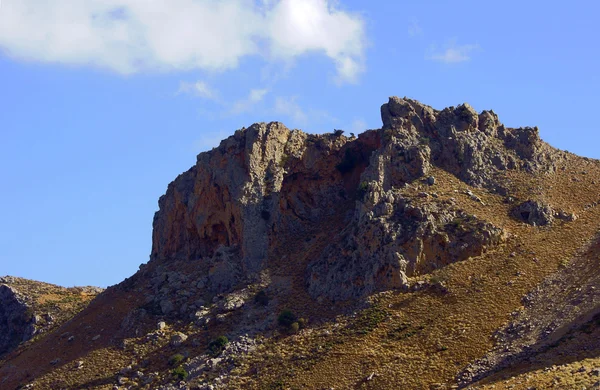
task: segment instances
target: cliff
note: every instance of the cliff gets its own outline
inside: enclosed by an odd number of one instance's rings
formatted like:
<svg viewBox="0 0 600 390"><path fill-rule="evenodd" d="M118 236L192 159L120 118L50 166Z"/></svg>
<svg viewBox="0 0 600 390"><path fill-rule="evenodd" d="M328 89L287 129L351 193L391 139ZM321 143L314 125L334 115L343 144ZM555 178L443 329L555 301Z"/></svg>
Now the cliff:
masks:
<svg viewBox="0 0 600 390"><path fill-rule="evenodd" d="M402 389L513 386L517 388L545 387L548 381L569 389L594 384L593 364L600 366L598 304L597 281L600 162L555 149L541 140L537 127L507 128L493 111L477 112L467 104L438 110L411 99L392 97L381 108L382 127L348 137L341 131L320 135L308 134L276 122L255 124L239 130L212 150L198 155L196 164L170 183L154 217L150 260L133 276L100 294L75 316L44 331L44 313L32 316L25 301L29 295L13 283L0 288L7 309L0 311L0 323L11 335L0 340L13 348L23 339L34 337L0 360L0 388L27 386L44 389L60 388L229 389L337 388ZM559 366L577 380L551 377L550 367Z"/></svg>

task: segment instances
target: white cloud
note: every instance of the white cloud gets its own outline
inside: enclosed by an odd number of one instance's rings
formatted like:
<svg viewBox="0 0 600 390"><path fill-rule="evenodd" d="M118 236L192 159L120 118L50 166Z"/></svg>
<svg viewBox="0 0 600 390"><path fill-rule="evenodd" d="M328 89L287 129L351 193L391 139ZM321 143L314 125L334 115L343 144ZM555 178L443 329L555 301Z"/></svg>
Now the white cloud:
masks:
<svg viewBox="0 0 600 390"><path fill-rule="evenodd" d="M249 111L257 104L263 100L265 96L268 92L268 89L252 89L249 94L247 98L234 102L229 114L237 115L238 114Z"/></svg>
<svg viewBox="0 0 600 390"><path fill-rule="evenodd" d="M282 0L274 6L268 16L269 22L269 35L272 41L272 56L285 58L292 58L308 51L322 51L335 62L340 81L355 82L358 74L364 70L363 52L365 44L364 39L364 25L361 18L336 9L327 0Z"/></svg>
<svg viewBox="0 0 600 390"><path fill-rule="evenodd" d="M478 44L473 44L457 45L454 40L447 44L444 50L440 52L436 52L435 47L432 47L432 52L435 52L429 58L429 59L445 63L456 63L469 61L471 58L471 53L476 50L480 48Z"/></svg>
<svg viewBox="0 0 600 390"><path fill-rule="evenodd" d="M178 91L178 94L185 93L211 100L218 100L218 94L203 81L198 81L194 83L187 82L181 81Z"/></svg>
<svg viewBox="0 0 600 390"><path fill-rule="evenodd" d="M333 0L160 0L56 0L50 1L28 0L3 0L0 15L0 47L12 57L35 61L103 67L124 75L144 71L164 71L197 69L219 71L235 68L243 56L260 55L269 60L289 61L308 52L322 52L334 62L341 81L353 82L364 69L364 25L361 17L338 9L333 4Z"/></svg>

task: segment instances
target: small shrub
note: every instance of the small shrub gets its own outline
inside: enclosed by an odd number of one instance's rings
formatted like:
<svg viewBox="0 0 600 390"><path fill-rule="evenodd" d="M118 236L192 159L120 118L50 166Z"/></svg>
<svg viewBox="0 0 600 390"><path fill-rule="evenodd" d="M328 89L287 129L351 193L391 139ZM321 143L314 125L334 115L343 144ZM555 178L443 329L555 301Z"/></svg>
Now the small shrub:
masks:
<svg viewBox="0 0 600 390"><path fill-rule="evenodd" d="M365 181L364 181L360 183L358 188L357 191L358 198L362 200L368 191L369 187L369 183Z"/></svg>
<svg viewBox="0 0 600 390"><path fill-rule="evenodd" d="M210 352L214 355L217 355L221 353L229 342L228 338L225 336L219 336L214 340L209 343L208 348Z"/></svg>
<svg viewBox="0 0 600 390"><path fill-rule="evenodd" d="M279 166L282 168L284 168L286 165L288 161L290 156L288 155L282 155L281 160L280 158Z"/></svg>
<svg viewBox="0 0 600 390"><path fill-rule="evenodd" d="M297 318L295 314L289 310L284 310L279 314L278 319L278 324L283 327L287 328L291 328L292 324L296 322L297 322Z"/></svg>
<svg viewBox="0 0 600 390"><path fill-rule="evenodd" d="M565 259L560 260L559 264L559 268L566 268L569 262L569 260L565 258Z"/></svg>
<svg viewBox="0 0 600 390"><path fill-rule="evenodd" d="M268 305L269 301L269 299L265 291L263 290L262 290L258 292L255 297L255 302L261 305L266 306Z"/></svg>
<svg viewBox="0 0 600 390"><path fill-rule="evenodd" d="M171 375L177 380L184 380L188 377L188 373L183 367L179 366L171 370Z"/></svg>
<svg viewBox="0 0 600 390"><path fill-rule="evenodd" d="M185 360L185 357L181 354L176 354L172 356L171 356L168 361L169 365L173 367L178 366Z"/></svg>
<svg viewBox="0 0 600 390"><path fill-rule="evenodd" d="M378 325L386 320L389 316L389 312L383 309L376 307L371 307L362 311L355 321L352 326L357 334L365 334L369 333L378 327Z"/></svg>
<svg viewBox="0 0 600 390"><path fill-rule="evenodd" d="M299 323L298 322L294 322L290 325L289 329L291 333L297 333L299 331L300 327Z"/></svg>
<svg viewBox="0 0 600 390"><path fill-rule="evenodd" d="M299 318L301 319L298 319L299 328L302 329L306 328L307 324L308 324L308 320L304 318Z"/></svg>

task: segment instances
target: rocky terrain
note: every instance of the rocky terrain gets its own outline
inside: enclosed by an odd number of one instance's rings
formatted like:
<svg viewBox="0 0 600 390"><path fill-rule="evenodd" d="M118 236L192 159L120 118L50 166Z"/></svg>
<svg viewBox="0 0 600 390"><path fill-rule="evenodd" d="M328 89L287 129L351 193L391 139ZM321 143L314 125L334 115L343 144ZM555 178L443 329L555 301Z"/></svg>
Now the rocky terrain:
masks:
<svg viewBox="0 0 600 390"><path fill-rule="evenodd" d="M85 307L102 289L94 287L84 287L64 288L59 286L8 276L0 277L0 357L10 352L20 344L33 339L56 328Z"/></svg>
<svg viewBox="0 0 600 390"><path fill-rule="evenodd" d="M552 148L540 139L538 128L506 128L492 110L479 113L467 104L438 110L411 99L393 97L381 107L382 127L347 137L341 131L317 136L289 129L279 122L259 123L239 130L212 150L198 155L197 163L170 183L154 218L150 260L133 276L100 294L73 318L48 327L45 314L33 314L23 302L33 298L9 283L0 284L0 325L10 330L0 341L7 351L36 336L0 360L0 388L97 389L129 388L164 389L315 389L574 388L600 386L598 296L600 162Z"/></svg>

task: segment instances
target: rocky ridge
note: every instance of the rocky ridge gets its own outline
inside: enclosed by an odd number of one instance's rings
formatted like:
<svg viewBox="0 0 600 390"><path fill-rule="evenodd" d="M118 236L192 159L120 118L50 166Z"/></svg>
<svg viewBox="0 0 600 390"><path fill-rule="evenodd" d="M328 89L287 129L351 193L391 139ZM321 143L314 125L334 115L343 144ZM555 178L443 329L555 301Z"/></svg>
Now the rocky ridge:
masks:
<svg viewBox="0 0 600 390"><path fill-rule="evenodd" d="M431 167L435 166L450 172L471 185L503 193L508 192L500 173L510 170L544 173L554 171L562 155L540 140L537 128L509 129L502 125L493 111L478 113L467 104L438 111L411 99L392 97L381 109L383 129L366 131L357 138L334 134L310 135L297 130L290 130L280 123L262 123L240 130L211 151L199 154L196 165L175 179L159 202L160 209L154 219L152 262L162 263L177 260L194 260L205 269L206 287L216 293L228 291L245 278L249 281L268 266L270 252L281 234L308 235L313 228L322 224L326 217L336 213L346 215L345 228L332 232L332 244L306 268L306 284L311 296L335 301L364 296L375 291L407 287L407 277L429 272L452 262L479 255L489 247L501 243L504 236L502 230L424 192L420 202L401 193L417 179L426 180ZM431 190L435 189L435 178L431 178Z"/></svg>
<svg viewBox="0 0 600 390"><path fill-rule="evenodd" d="M95 287L77 287L68 289L53 285L10 276L0 277L0 356L9 352L20 344L57 327L67 319L85 307L86 303L103 290Z"/></svg>
<svg viewBox="0 0 600 390"><path fill-rule="evenodd" d="M518 303L518 299L552 272L559 256L570 257L579 243L560 241L572 228L587 232L594 230L594 208L582 207L597 198L598 164L552 148L540 139L537 128L506 129L493 111L476 112L468 104L437 110L410 99L393 97L381 107L383 127L346 138L341 131L314 136L276 122L255 124L240 130L212 150L198 155L196 164L170 183L154 217L151 260L129 279L103 293L73 319L0 364L1 385L26 384L43 388L145 388L149 389L294 388L364 387L369 388L447 388L465 366L490 349L488 338ZM513 357L491 353L488 360L476 362L458 378L463 386L485 377ZM292 308L295 327L282 326L277 315ZM578 189L565 198L562 192L573 183ZM520 360L521 345L516 342L510 348ZM545 298L536 299L531 310L538 310ZM576 309L564 320L567 326L577 313ZM593 296L574 292L569 299ZM226 340L219 350L212 348L218 340ZM593 307L580 307L591 314ZM589 181L578 178L589 173Z"/></svg>

